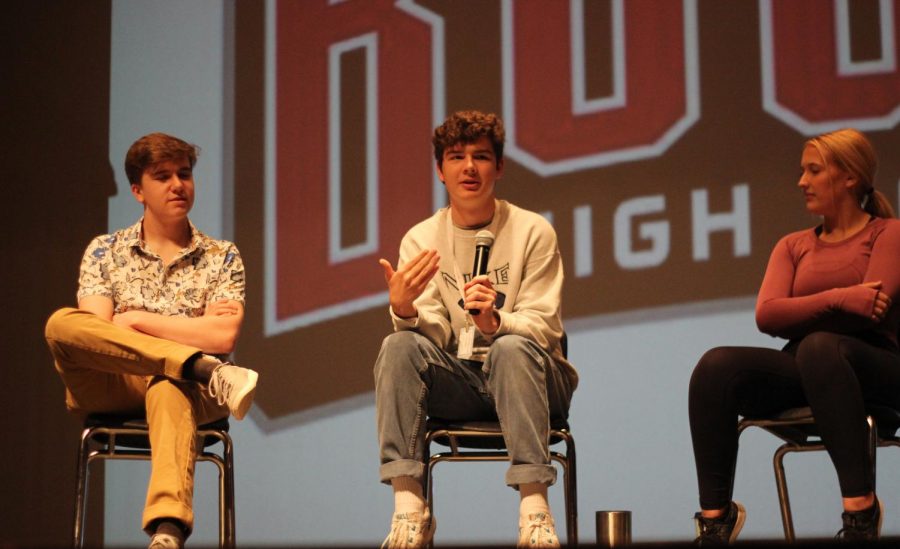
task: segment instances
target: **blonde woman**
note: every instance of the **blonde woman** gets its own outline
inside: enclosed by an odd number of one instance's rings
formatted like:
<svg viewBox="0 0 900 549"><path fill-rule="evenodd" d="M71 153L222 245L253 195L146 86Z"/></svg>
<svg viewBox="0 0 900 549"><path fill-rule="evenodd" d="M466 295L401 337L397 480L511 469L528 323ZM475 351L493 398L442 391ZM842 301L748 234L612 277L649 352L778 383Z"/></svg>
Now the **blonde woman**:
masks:
<svg viewBox="0 0 900 549"><path fill-rule="evenodd" d="M745 347L718 347L707 352L698 363L691 378L689 397L690 422L698 479L701 511L695 515L701 544L723 544L735 541L747 515L743 506L731 498L737 445L737 416L763 416L793 407L810 406L838 476L844 510L838 538L869 541L879 537L882 509L874 490L870 459L866 450L865 404L874 403L900 408L900 355L897 336L900 314L894 304L900 293L900 226L888 201L873 187L877 161L874 149L864 134L849 128L811 138L802 149L800 187L808 211L822 218L819 226L785 235L773 249L756 303L756 321L761 332L789 340L782 350Z"/></svg>

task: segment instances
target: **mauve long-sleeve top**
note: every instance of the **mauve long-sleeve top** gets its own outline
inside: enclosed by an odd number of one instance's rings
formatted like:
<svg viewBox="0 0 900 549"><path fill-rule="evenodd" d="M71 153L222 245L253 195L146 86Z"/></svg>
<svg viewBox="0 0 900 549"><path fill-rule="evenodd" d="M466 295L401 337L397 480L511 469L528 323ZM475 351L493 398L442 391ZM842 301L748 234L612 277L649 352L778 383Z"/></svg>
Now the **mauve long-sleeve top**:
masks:
<svg viewBox="0 0 900 549"><path fill-rule="evenodd" d="M896 304L900 298L900 220L873 218L862 230L840 242L825 242L818 238L819 227L788 234L777 243L771 254L756 305L756 321L761 332L788 339L798 339L816 331L826 331L856 335L896 350L900 310ZM881 290L890 296L893 304L884 319L877 323L871 320L877 289L861 286L862 282L882 282Z"/></svg>

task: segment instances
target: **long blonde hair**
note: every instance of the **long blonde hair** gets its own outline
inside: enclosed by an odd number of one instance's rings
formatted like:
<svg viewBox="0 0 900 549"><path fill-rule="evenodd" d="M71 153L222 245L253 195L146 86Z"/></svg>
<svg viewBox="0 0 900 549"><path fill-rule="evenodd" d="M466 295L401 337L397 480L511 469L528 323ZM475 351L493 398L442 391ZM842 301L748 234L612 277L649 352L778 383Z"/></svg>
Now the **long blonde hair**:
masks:
<svg viewBox="0 0 900 549"><path fill-rule="evenodd" d="M857 179L858 183L855 189L857 199L862 209L871 215L882 218L895 218L894 209L883 193L874 188L874 180L877 169L877 156L873 146L866 136L854 128L846 128L813 137L807 141L806 145L815 147L826 164L831 161L840 169L849 173Z"/></svg>

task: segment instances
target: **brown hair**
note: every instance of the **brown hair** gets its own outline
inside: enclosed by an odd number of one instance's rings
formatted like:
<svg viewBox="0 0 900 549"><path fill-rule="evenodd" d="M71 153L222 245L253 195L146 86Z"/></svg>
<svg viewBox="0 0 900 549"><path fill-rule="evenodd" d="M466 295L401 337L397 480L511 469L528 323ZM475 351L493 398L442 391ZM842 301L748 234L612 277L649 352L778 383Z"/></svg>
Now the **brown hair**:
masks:
<svg viewBox="0 0 900 549"><path fill-rule="evenodd" d="M503 150L505 138L505 133L502 120L495 114L471 110L466 111L457 111L450 116L439 126L435 129L432 141L436 163L442 167L443 156L445 149L461 143L466 144L472 143L484 136L488 137L491 143L498 167L503 158Z"/></svg>
<svg viewBox="0 0 900 549"><path fill-rule="evenodd" d="M854 190L861 207L868 213L879 218L891 218L895 217L893 208L885 196L879 191L874 188L874 180L877 169L877 156L873 146L866 136L855 129L847 128L813 137L807 141L805 145L815 147L822 157L826 165L830 160L840 169L849 173L857 179L858 184Z"/></svg>
<svg viewBox="0 0 900 549"><path fill-rule="evenodd" d="M130 184L140 185L143 172L149 167L167 161L172 161L186 158L193 169L201 149L197 145L190 144L176 137L162 133L151 133L140 138L131 145L125 157L125 171Z"/></svg>

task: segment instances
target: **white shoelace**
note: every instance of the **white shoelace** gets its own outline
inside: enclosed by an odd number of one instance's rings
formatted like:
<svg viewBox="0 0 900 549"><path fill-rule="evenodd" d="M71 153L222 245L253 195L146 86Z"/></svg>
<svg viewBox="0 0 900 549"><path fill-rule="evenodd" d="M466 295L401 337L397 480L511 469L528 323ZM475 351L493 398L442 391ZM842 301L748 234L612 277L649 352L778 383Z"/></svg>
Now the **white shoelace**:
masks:
<svg viewBox="0 0 900 549"><path fill-rule="evenodd" d="M522 532L527 534L528 546L533 545L537 547L559 547L559 542L557 536L552 528L553 524L550 518L545 513L537 513L529 517L529 521L521 528ZM520 533L520 540L524 537Z"/></svg>
<svg viewBox="0 0 900 549"><path fill-rule="evenodd" d="M226 405L234 386L230 381L224 379L224 377L219 371L225 364L218 366L212 375L208 386L209 394L216 399L219 405Z"/></svg>

